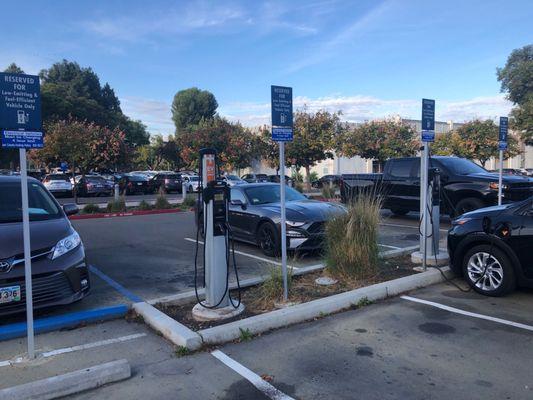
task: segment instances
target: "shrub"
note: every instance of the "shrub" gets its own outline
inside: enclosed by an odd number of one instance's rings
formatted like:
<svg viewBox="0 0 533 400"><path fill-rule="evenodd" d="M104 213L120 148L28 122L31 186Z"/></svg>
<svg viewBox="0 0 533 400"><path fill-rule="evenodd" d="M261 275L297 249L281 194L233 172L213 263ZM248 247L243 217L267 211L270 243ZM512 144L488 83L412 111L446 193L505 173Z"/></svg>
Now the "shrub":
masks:
<svg viewBox="0 0 533 400"><path fill-rule="evenodd" d="M197 200L197 196L192 194L187 194L182 204L186 207L188 208L193 207L196 205Z"/></svg>
<svg viewBox="0 0 533 400"><path fill-rule="evenodd" d="M110 201L107 205L106 210L109 212L122 212L126 211L126 203L124 197L119 198L121 199L114 201L116 200Z"/></svg>
<svg viewBox="0 0 533 400"><path fill-rule="evenodd" d="M312 171L311 173L310 171L310 182L312 182L318 180L318 173L316 171Z"/></svg>
<svg viewBox="0 0 533 400"><path fill-rule="evenodd" d="M283 300L284 291L283 282L283 277L281 267L271 267L269 271L269 275L263 283L261 284L258 298L258 302L266 308L274 302ZM287 277L288 288L289 292L292 284L292 269L288 268Z"/></svg>
<svg viewBox="0 0 533 400"><path fill-rule="evenodd" d="M362 279L374 276L377 272L379 256L378 237L378 230L380 218L380 211L383 197L376 193L365 193L360 195L349 204L347 214L331 219L326 225L326 261L328 270L335 276L341 279Z"/></svg>
<svg viewBox="0 0 533 400"><path fill-rule="evenodd" d="M88 204L84 206L82 210L82 213L87 214L92 214L101 212L100 208L98 205L94 204Z"/></svg>
<svg viewBox="0 0 533 400"><path fill-rule="evenodd" d="M321 188L322 197L326 199L331 199L335 198L335 186L330 187L329 185L323 185L322 190Z"/></svg>
<svg viewBox="0 0 533 400"><path fill-rule="evenodd" d="M164 192L164 190L160 190L155 202L155 209L167 209L171 208L171 205L166 198L166 196Z"/></svg>
<svg viewBox="0 0 533 400"><path fill-rule="evenodd" d="M300 172L296 171L292 173L292 178L294 182L303 182L303 176Z"/></svg>
<svg viewBox="0 0 533 400"><path fill-rule="evenodd" d="M154 207L148 203L143 199L139 204L137 208L137 209L143 211L150 210Z"/></svg>
<svg viewBox="0 0 533 400"><path fill-rule="evenodd" d="M303 193L304 190L304 186L302 182L296 181L294 187L294 189L301 193Z"/></svg>

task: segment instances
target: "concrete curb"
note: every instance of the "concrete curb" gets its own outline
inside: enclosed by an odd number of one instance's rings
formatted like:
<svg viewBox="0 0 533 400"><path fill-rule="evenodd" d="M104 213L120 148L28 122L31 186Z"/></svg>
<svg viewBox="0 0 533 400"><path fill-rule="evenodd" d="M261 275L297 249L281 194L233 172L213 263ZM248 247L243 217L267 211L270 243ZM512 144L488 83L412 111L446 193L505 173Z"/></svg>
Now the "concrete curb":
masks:
<svg viewBox="0 0 533 400"><path fill-rule="evenodd" d="M160 304L166 304L179 305L188 303L196 299L195 290L154 299L148 300L147 303L151 305ZM314 265L293 270L293 275L296 276L317 271L326 267L323 263ZM261 284L266 280L267 276L262 276L260 277L247 279L240 282L241 288L244 288ZM199 296L203 299L205 292L204 288L199 288L198 291ZM237 288L237 284L234 282L230 284L230 290L233 290Z"/></svg>
<svg viewBox="0 0 533 400"><path fill-rule="evenodd" d="M81 392L87 390L97 388L106 384L127 379L131 377L131 369L128 361L124 359L83 369L69 373L0 390L0 399L5 400L44 400L53 399Z"/></svg>
<svg viewBox="0 0 533 400"><path fill-rule="evenodd" d="M185 347L190 350L196 350L202 346L202 339L198 334L182 324L173 319L146 302L134 303L133 308L138 315L142 316L145 322L155 330L161 333L163 336L176 345Z"/></svg>
<svg viewBox="0 0 533 400"><path fill-rule="evenodd" d="M178 208L174 209L152 210L136 210L123 212L111 213L103 213L85 214L68 216L70 220L100 219L101 218L126 217L130 216L147 215L165 214L185 212L185 210Z"/></svg>
<svg viewBox="0 0 533 400"><path fill-rule="evenodd" d="M444 278L438 270L430 269L425 272L361 288L305 303L278 310L207 329L201 330L197 333L202 337L204 343L213 344L220 344L240 338L241 330L248 330L251 334L256 334L298 323L346 309L356 304L361 300L366 298L371 301L379 300L418 288L442 282ZM441 270L448 276L453 276L447 267Z"/></svg>
<svg viewBox="0 0 533 400"><path fill-rule="evenodd" d="M380 253L380 257L385 258L391 258L404 255L411 254L414 250L418 250L419 249L419 245L414 245L416 246L405 247L407 248L395 249L391 250Z"/></svg>

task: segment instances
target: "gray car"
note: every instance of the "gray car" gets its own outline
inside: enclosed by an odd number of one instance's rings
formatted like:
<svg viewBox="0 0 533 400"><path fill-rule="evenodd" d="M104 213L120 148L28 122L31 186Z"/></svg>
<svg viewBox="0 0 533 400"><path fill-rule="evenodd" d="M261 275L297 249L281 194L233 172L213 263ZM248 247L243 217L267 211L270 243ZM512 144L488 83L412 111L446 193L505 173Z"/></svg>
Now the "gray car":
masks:
<svg viewBox="0 0 533 400"><path fill-rule="evenodd" d="M77 207L71 204L62 207L39 181L29 177L28 181L33 290L34 309L66 304L80 300L89 292L90 281L84 249L80 236L73 228L67 216L77 212ZM21 204L21 179L16 176L0 176L0 317L25 311L24 259Z"/></svg>

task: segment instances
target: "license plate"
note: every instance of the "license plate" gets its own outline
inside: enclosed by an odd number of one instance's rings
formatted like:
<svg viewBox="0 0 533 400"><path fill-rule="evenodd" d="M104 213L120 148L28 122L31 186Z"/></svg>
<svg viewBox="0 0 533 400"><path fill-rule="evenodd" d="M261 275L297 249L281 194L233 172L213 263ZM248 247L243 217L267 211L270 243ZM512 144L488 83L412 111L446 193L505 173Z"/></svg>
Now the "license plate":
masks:
<svg viewBox="0 0 533 400"><path fill-rule="evenodd" d="M10 287L6 287L0 288L0 304L7 303L16 302L21 300L21 293L20 286L12 286Z"/></svg>

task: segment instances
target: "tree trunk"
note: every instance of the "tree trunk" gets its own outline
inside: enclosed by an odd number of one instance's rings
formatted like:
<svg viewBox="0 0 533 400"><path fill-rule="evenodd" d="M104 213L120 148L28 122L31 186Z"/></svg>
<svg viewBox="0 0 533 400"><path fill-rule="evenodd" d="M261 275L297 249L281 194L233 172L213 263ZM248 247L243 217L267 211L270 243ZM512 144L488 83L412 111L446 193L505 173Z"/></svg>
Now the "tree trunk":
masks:
<svg viewBox="0 0 533 400"><path fill-rule="evenodd" d="M310 192L311 190L310 173L310 166L305 166L306 175L305 184L306 191Z"/></svg>

